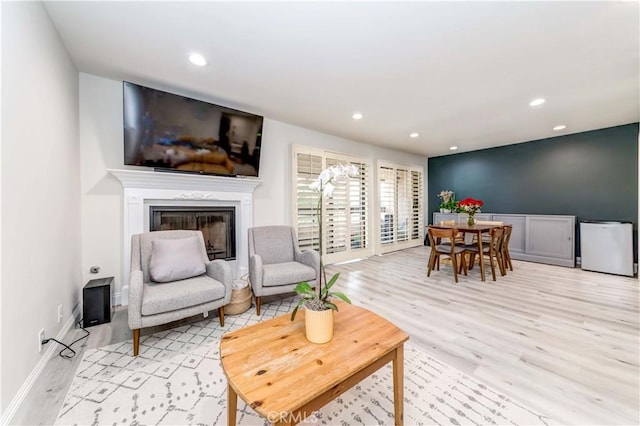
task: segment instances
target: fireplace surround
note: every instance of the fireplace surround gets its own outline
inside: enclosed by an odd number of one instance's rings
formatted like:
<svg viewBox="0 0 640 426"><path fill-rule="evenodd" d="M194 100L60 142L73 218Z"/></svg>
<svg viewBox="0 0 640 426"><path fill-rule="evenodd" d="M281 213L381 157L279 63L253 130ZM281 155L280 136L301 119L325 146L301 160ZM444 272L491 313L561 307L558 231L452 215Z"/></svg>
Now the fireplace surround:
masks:
<svg viewBox="0 0 640 426"><path fill-rule="evenodd" d="M122 265L120 299L122 305L128 305L128 291L132 235L150 231L152 228L150 216L151 208L161 206L179 209L234 209L235 217L235 260L229 260L235 279L248 272L248 230L253 224L253 191L262 181L255 178L238 178L146 171L130 169L108 169L110 173L120 180L123 187L123 220Z"/></svg>

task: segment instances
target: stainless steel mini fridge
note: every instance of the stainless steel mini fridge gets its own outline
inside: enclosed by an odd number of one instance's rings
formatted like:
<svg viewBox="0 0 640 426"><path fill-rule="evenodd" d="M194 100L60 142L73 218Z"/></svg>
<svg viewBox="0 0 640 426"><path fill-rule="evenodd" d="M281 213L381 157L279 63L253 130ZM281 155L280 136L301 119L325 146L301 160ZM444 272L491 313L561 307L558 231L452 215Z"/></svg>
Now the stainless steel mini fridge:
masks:
<svg viewBox="0 0 640 426"><path fill-rule="evenodd" d="M622 275L633 276L633 225L629 222L599 221L580 221L580 227L581 269L586 270Z"/></svg>

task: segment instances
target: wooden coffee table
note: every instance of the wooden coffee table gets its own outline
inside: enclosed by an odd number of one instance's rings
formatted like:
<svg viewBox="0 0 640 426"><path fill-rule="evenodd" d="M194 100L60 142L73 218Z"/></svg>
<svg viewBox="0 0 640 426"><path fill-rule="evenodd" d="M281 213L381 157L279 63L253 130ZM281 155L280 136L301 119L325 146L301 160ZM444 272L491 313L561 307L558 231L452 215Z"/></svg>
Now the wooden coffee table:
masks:
<svg viewBox="0 0 640 426"><path fill-rule="evenodd" d="M304 310L299 311L295 321L290 321L290 314L285 315L225 334L220 343L222 366L228 381L228 425L236 425L237 399L238 395L259 414L275 424L296 424L358 383L389 362L393 361L394 403L395 425L403 425L403 343L408 340L408 335L385 319L363 308L339 302L339 311L335 314L333 339L324 345L307 342L304 332Z"/></svg>

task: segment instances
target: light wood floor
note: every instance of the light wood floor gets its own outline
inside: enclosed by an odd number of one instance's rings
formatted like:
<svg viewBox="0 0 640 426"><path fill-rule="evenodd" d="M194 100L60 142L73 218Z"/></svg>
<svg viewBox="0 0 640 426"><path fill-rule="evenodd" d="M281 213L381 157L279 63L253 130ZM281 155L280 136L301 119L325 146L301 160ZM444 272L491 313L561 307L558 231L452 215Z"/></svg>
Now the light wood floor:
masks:
<svg viewBox="0 0 640 426"><path fill-rule="evenodd" d="M480 281L478 267L456 285L449 264L426 277L428 247L420 247L357 262L330 266L329 273L342 272L338 287L352 298L353 302L385 317L406 331L414 345L563 424L639 424L639 361L640 353L638 280L568 268L514 261L514 271L496 281ZM50 424L54 422L82 353L74 360L53 359L12 421L16 424ZM89 328L93 332L86 347L98 347L131 337L126 322L126 310L120 310L113 323ZM81 333L74 330L65 341L73 341Z"/></svg>

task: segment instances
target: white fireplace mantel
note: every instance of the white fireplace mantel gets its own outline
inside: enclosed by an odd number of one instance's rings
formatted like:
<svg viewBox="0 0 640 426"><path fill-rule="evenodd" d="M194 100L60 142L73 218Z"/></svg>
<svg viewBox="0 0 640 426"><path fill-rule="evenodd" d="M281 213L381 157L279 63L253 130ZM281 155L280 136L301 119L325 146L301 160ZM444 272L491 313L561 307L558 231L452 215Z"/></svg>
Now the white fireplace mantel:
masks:
<svg viewBox="0 0 640 426"><path fill-rule="evenodd" d="M251 194L257 185L259 185L262 181L256 178L228 177L194 174L171 172L160 172L126 169L108 169L108 171L120 180L124 188L153 189L174 189L192 191L234 192Z"/></svg>
<svg viewBox="0 0 640 426"><path fill-rule="evenodd" d="M235 279L248 272L248 245L246 237L253 222L253 192L256 186L260 184L261 180L254 178L224 177L166 172L158 172L127 169L108 169L122 184L124 189L123 210L123 231L122 288L120 294L120 303L125 306L128 302L128 288L130 269L131 236L149 231L149 205L234 206L236 211L236 260L230 261Z"/></svg>

